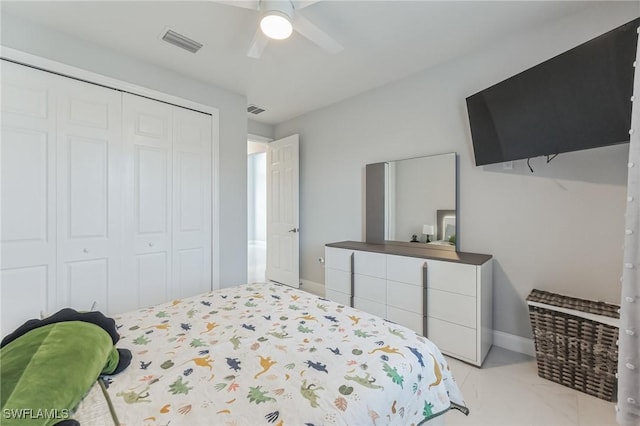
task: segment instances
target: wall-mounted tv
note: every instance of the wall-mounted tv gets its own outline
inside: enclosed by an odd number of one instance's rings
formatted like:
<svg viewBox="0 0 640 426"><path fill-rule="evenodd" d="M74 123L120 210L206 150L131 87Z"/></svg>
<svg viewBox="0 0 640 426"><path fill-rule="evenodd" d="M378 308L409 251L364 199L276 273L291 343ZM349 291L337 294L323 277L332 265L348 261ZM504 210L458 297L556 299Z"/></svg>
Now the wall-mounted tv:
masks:
<svg viewBox="0 0 640 426"><path fill-rule="evenodd" d="M586 149L628 142L631 117L631 98L633 91L634 63L638 38L637 29L640 24L640 17L630 22L486 89L466 98L467 107L471 130L476 166Z"/></svg>

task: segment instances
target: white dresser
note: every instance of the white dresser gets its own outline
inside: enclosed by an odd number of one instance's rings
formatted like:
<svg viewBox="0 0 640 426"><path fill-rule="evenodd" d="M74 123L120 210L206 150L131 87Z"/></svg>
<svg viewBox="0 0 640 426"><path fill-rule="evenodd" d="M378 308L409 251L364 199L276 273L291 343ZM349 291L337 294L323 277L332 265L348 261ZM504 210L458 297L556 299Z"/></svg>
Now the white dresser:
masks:
<svg viewBox="0 0 640 426"><path fill-rule="evenodd" d="M423 246L396 244L376 244L348 241L325 245L326 268L325 275L326 298L376 315L405 326L432 340L445 354L478 366L482 364L492 344L492 269L491 256L487 255L428 249Z"/></svg>

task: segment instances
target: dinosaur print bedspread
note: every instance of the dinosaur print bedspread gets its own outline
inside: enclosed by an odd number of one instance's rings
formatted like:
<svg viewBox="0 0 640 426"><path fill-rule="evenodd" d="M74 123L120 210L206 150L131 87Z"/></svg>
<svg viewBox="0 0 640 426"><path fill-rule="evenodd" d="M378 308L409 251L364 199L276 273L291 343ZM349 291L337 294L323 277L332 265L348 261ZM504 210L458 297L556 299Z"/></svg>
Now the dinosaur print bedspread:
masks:
<svg viewBox="0 0 640 426"><path fill-rule="evenodd" d="M305 425L405 425L416 424L454 408L466 411L462 397L443 356L434 344L406 328L352 308L289 287L272 284L251 284L216 291L124 314L115 318L121 335L119 346L129 348L133 353L132 365L121 374L105 378L110 398L119 421L123 426L146 425L265 425L282 426Z"/></svg>

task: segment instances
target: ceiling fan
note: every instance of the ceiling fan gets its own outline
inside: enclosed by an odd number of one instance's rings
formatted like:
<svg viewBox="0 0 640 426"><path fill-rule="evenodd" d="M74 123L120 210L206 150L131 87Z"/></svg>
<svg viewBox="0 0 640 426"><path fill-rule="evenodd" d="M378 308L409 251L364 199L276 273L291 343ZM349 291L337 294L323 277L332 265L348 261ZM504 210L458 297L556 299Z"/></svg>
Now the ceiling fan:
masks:
<svg viewBox="0 0 640 426"><path fill-rule="evenodd" d="M270 39L281 40L288 38L294 30L329 53L337 53L343 50L343 46L298 12L302 9L321 0L229 0L225 1L219 0L218 3L259 11L261 16L260 22L246 55L256 59L260 57Z"/></svg>

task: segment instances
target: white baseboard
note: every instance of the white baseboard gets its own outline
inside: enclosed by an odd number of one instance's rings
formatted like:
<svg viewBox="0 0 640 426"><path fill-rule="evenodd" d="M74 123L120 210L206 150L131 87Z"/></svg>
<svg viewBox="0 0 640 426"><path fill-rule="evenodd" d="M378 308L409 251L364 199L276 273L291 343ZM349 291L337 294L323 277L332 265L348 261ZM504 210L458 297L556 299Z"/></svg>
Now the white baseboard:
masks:
<svg viewBox="0 0 640 426"><path fill-rule="evenodd" d="M495 330L493 332L493 344L502 348L521 353L535 357L535 347L533 339L526 338L519 336Z"/></svg>
<svg viewBox="0 0 640 426"><path fill-rule="evenodd" d="M300 288L306 291L321 297L325 297L325 288L324 284L319 283L308 280L301 279L301 286Z"/></svg>

